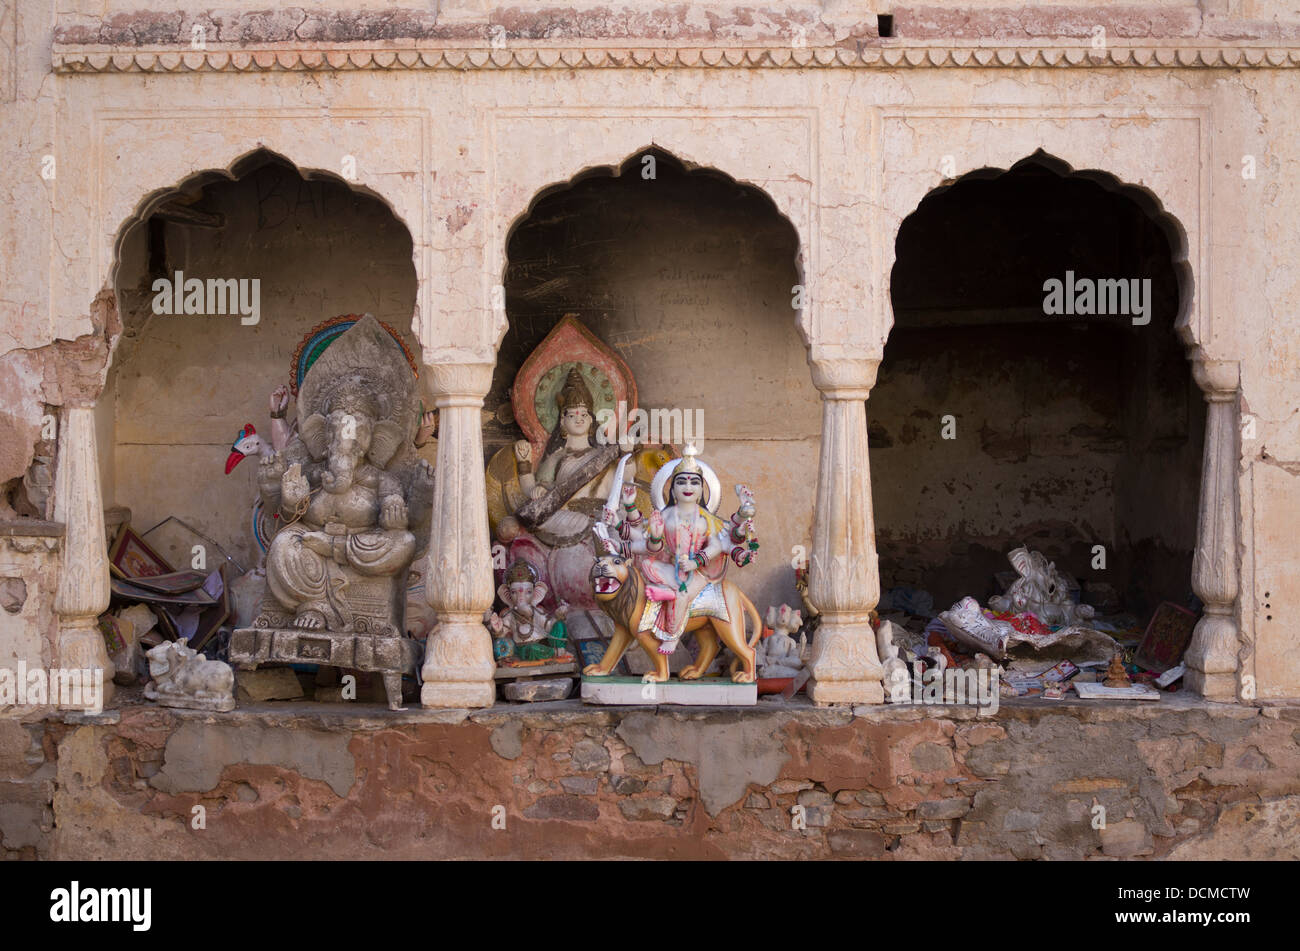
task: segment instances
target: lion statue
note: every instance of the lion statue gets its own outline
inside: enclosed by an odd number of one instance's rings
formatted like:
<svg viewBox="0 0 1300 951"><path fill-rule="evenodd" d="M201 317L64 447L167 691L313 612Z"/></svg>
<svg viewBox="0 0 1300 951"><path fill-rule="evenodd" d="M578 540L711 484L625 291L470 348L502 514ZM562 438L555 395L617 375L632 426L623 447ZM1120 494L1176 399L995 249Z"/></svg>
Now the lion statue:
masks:
<svg viewBox="0 0 1300 951"><path fill-rule="evenodd" d="M608 676L636 637L655 669L642 677L644 682L666 682L670 677L668 656L660 652L658 642L649 630L641 630L647 607L646 582L632 559L615 553L600 554L590 573L597 604L614 621L615 633L600 663L588 665L582 672L589 676ZM755 646L761 634L761 618L755 606L741 590L724 579L721 584L729 620L703 616L689 618L684 631L697 633L699 651L694 663L682 669L679 675L682 680L699 679L714 661L723 644L737 657L731 666L731 679L738 683L755 682ZM754 633L748 641L745 635L745 618L749 619Z"/></svg>

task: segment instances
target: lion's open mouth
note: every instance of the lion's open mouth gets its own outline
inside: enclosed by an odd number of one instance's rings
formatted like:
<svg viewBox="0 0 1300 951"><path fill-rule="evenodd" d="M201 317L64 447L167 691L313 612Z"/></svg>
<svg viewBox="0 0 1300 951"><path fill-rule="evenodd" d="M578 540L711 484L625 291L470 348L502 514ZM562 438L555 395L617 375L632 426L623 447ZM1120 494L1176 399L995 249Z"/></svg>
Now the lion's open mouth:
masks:
<svg viewBox="0 0 1300 951"><path fill-rule="evenodd" d="M604 575L601 575L594 578L594 589L596 594L614 594L622 584L616 577Z"/></svg>

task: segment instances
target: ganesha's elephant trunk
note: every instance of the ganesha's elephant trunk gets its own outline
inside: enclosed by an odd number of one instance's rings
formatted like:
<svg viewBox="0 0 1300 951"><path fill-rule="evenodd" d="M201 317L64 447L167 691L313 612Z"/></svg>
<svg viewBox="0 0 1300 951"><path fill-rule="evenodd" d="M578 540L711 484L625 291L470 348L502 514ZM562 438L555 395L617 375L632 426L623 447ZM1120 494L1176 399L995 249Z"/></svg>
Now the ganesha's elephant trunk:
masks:
<svg viewBox="0 0 1300 951"><path fill-rule="evenodd" d="M353 484L356 466L356 457L348 455L337 454L331 456L328 470L321 472L321 483L324 490L332 494L340 494L348 491Z"/></svg>

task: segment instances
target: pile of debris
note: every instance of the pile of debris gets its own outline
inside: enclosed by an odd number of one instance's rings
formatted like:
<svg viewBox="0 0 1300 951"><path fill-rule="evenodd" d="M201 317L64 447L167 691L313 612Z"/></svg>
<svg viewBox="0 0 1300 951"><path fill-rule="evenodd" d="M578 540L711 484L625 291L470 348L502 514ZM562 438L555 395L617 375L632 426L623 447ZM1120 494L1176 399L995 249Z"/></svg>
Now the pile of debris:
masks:
<svg viewBox="0 0 1300 951"><path fill-rule="evenodd" d="M1004 577L1004 592L983 606L973 597L962 598L947 610L935 613L932 595L917 588L893 588L882 597L878 643L886 674L886 694L901 703L913 698L912 685L934 670L979 668L997 672L1002 698L1033 697L1049 700L1063 699L1072 689L1079 698L1158 700L1162 689L1175 690L1183 671L1180 659L1189 644L1198 613L1167 601L1159 605L1144 629L1134 615L1119 612L1119 600L1110 585L1090 585L1091 604L1082 602L1080 585L1039 552L1021 546L1007 555L1017 574ZM895 689L889 690L891 673Z"/></svg>

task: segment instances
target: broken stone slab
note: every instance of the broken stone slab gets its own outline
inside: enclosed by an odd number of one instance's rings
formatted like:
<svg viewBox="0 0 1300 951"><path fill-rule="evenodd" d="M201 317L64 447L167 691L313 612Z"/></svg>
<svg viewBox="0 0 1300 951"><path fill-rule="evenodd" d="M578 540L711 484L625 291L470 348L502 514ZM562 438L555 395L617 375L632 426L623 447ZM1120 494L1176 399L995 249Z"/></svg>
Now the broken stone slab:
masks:
<svg viewBox="0 0 1300 951"><path fill-rule="evenodd" d="M507 681L519 679L529 679L545 677L554 677L559 674L576 673L578 669L577 662L550 663L529 667L522 666L516 667L498 667L494 672L494 678L499 681Z"/></svg>
<svg viewBox="0 0 1300 951"><path fill-rule="evenodd" d="M539 679L530 678L504 684L502 689L505 699L520 702L533 702L562 700L568 697L573 687L574 679L566 677Z"/></svg>
<svg viewBox="0 0 1300 951"><path fill-rule="evenodd" d="M918 818L925 820L949 820L962 817L970 811L971 803L965 797L925 801L918 804L916 811Z"/></svg>
<svg viewBox="0 0 1300 951"><path fill-rule="evenodd" d="M672 817L677 807L677 800L667 796L649 798L635 799L624 799L619 802L619 808L626 819L637 821L651 821L656 820L663 821Z"/></svg>
<svg viewBox="0 0 1300 951"><path fill-rule="evenodd" d="M243 702L261 702L273 700L290 700L302 698L304 694L302 686L292 669L285 667L279 668L265 668L235 673L239 700Z"/></svg>

